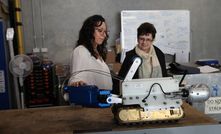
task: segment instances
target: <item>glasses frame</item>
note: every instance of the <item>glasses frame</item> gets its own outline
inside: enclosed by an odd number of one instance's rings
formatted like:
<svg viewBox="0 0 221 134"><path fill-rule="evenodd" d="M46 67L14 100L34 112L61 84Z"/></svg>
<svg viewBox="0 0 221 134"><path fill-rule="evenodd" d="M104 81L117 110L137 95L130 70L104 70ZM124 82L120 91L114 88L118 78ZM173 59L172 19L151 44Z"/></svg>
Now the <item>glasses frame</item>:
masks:
<svg viewBox="0 0 221 134"><path fill-rule="evenodd" d="M99 33L103 35L105 33L107 35L109 35L110 31L109 30L105 30L98 28L95 27L94 29L98 31Z"/></svg>
<svg viewBox="0 0 221 134"><path fill-rule="evenodd" d="M150 43L154 41L154 39L146 39L139 37L138 39L142 41L142 42L146 41L146 42Z"/></svg>

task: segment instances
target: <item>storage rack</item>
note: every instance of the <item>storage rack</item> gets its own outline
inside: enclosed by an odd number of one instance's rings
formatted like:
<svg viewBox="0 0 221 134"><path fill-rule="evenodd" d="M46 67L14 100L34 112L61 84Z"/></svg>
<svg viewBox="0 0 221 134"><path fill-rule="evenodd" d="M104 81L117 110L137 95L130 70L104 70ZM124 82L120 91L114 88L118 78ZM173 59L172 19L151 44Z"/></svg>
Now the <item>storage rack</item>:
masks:
<svg viewBox="0 0 221 134"><path fill-rule="evenodd" d="M51 66L47 68L44 67L39 65L40 66L34 66L33 70L32 71L28 77L26 77L25 82L25 100L26 106L27 108L34 107L52 106L55 105L55 99L56 99L54 86L55 84L55 75L54 66Z"/></svg>

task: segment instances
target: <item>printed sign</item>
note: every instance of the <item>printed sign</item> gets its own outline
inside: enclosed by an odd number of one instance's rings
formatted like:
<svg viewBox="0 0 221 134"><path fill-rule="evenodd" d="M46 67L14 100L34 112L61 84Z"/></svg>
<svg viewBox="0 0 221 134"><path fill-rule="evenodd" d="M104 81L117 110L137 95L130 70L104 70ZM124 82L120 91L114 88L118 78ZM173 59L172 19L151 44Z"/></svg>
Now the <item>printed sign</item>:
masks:
<svg viewBox="0 0 221 134"><path fill-rule="evenodd" d="M0 70L0 93L5 93L5 86L4 75L4 71L2 70Z"/></svg>
<svg viewBox="0 0 221 134"><path fill-rule="evenodd" d="M212 114L221 113L221 97L211 97L206 101L205 102L205 114Z"/></svg>

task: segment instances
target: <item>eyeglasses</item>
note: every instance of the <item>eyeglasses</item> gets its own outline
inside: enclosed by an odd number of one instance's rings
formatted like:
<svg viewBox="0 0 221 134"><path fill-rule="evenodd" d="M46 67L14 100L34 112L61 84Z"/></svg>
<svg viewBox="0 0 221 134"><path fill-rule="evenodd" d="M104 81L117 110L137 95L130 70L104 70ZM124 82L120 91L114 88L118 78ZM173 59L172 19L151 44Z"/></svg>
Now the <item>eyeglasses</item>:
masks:
<svg viewBox="0 0 221 134"><path fill-rule="evenodd" d="M139 40L143 41L142 42L146 41L147 42L152 42L154 40L152 39L139 38Z"/></svg>
<svg viewBox="0 0 221 134"><path fill-rule="evenodd" d="M109 33L109 31L107 31L97 28L95 28L99 33L103 35L105 33L107 36Z"/></svg>

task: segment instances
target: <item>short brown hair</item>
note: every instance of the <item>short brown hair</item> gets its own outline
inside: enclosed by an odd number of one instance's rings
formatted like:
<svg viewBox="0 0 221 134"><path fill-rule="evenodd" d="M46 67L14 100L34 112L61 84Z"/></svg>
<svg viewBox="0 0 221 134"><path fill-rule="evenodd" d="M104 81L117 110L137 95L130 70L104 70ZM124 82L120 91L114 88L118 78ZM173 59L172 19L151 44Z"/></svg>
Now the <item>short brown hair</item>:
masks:
<svg viewBox="0 0 221 134"><path fill-rule="evenodd" d="M139 37L141 35L145 35L152 34L153 39L155 39L155 36L157 32L153 24L146 22L144 23L142 23L137 29L137 37Z"/></svg>

